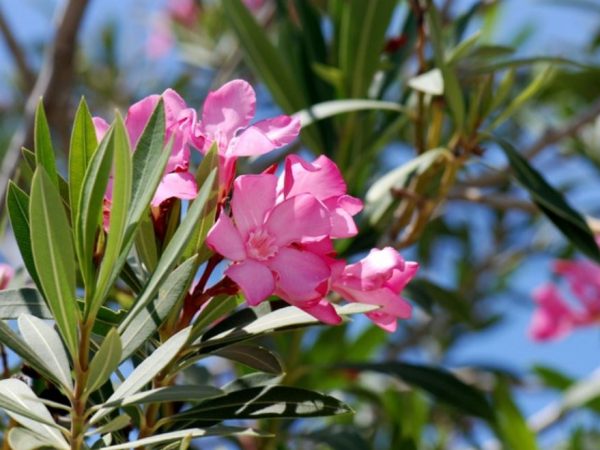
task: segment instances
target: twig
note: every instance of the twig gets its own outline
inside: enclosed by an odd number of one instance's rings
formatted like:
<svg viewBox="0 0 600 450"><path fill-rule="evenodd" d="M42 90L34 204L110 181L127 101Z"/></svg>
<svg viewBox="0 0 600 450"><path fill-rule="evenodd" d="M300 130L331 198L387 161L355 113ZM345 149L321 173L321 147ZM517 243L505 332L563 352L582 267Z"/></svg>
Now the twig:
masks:
<svg viewBox="0 0 600 450"><path fill-rule="evenodd" d="M465 201L487 205L496 209L506 210L515 209L521 210L530 213L535 213L539 211L535 204L523 199L519 199L511 196L494 193L487 193L477 188L471 187L459 188L452 191L448 194L448 199L451 200Z"/></svg>
<svg viewBox="0 0 600 450"><path fill-rule="evenodd" d="M30 90L35 82L35 77L28 64L24 53L4 16L0 9L0 32L6 43L6 45L12 56L23 81L25 90Z"/></svg>
<svg viewBox="0 0 600 450"><path fill-rule="evenodd" d="M600 98L591 104L589 108L566 124L564 127L555 129L553 128L548 129L544 134L527 149L523 152L523 156L529 159L533 158L548 146L556 143L566 138L575 136L584 126L594 121L600 114ZM508 171L499 171L498 173L490 174L472 179L468 179L463 182L464 185L479 187L495 186L501 184L507 180L509 176Z"/></svg>
<svg viewBox="0 0 600 450"><path fill-rule="evenodd" d="M76 38L89 0L69 0L58 14L58 25L56 34L53 44L46 51L41 71L29 96L26 103L23 121L13 136L6 154L2 162L0 173L0 210L2 210L8 180L14 176L19 160L21 147L32 147L35 110L40 97L43 97L47 115L51 123L66 118L65 110L67 106L73 73Z"/></svg>

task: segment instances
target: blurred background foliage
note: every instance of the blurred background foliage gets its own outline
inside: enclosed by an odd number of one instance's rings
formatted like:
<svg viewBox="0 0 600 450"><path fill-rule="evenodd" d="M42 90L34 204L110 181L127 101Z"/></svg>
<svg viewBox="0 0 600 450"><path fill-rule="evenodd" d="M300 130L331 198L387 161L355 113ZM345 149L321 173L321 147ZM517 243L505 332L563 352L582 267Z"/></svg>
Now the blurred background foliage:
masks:
<svg viewBox="0 0 600 450"><path fill-rule="evenodd" d="M127 1L29 1L0 3L0 28L5 52L0 95L0 148L3 158L1 186L13 175L27 185L29 174L20 162L20 146L31 148L29 106L43 95L59 148L68 149L68 127L79 97L84 94L96 116L116 107L123 109L140 97L173 86L192 105L200 105L206 92L237 76L252 81L271 109L300 115L304 124L301 141L275 154L247 162L246 170L262 169L282 160L288 152L329 156L342 168L352 194L366 199L360 234L337 248L349 260L359 259L370 246L392 245L421 264L420 278L405 293L415 306L415 314L392 335L359 320L345 326L286 332L263 342L284 357L287 383L333 393L354 407L355 415L323 421L264 423L278 438L226 444L244 449L542 449L599 449L600 376L581 372L597 365L596 348L575 345L558 347L536 367L524 326L531 310L530 290L546 278L549 259L575 256L578 252L600 262L592 234L599 232L600 202L600 4L593 0L533 2L540 12L548 8L595 18L596 28L553 23L581 36L569 46L544 42L542 54L530 53L544 23L533 18L506 39L497 39L524 2L489 1L377 0L234 0L190 2L183 13L172 3L131 1L128 18L105 19L107 10ZM219 362L195 367L189 376L230 378L247 370ZM3 207L3 257L18 266ZM566 349L587 363L571 365L560 353ZM479 350L470 354L460 355L466 341ZM32 31L36 26L49 30L41 35ZM529 400L532 391L543 403ZM595 336L582 342L589 345L598 340Z"/></svg>

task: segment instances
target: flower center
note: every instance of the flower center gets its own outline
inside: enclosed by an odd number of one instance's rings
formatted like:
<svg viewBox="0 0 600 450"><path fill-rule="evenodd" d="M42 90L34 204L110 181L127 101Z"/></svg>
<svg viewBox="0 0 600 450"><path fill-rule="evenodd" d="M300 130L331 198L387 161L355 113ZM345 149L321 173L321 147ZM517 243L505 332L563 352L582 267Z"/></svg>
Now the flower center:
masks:
<svg viewBox="0 0 600 450"><path fill-rule="evenodd" d="M272 257L277 253L278 249L277 245L275 243L275 239L266 231L262 229L257 229L249 233L246 245L248 255L252 258L258 260L266 260Z"/></svg>

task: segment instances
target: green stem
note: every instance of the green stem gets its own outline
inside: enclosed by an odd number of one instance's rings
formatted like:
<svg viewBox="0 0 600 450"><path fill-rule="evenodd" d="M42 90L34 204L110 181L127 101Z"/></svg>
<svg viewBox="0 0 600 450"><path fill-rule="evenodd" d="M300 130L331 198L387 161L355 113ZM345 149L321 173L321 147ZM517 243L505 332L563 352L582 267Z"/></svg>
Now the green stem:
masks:
<svg viewBox="0 0 600 450"><path fill-rule="evenodd" d="M78 358L75 362L75 386L71 401L72 408L71 427L71 450L81 450L84 446L84 435L86 427L86 410L87 394L85 390L89 373L88 369L89 363L90 336L93 322L87 321L80 324L80 342Z"/></svg>

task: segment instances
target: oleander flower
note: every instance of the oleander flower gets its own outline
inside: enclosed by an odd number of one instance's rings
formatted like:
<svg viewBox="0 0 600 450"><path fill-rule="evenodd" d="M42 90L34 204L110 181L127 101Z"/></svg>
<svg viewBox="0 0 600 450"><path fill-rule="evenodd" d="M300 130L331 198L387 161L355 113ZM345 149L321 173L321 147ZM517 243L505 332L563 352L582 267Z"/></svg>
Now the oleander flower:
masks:
<svg viewBox="0 0 600 450"><path fill-rule="evenodd" d="M323 321L338 323L339 318L330 304L321 300L327 292L330 269L327 263L320 256L300 247L302 243L320 239L329 235L331 227L328 212L312 194L302 193L277 203L277 176L269 174L256 175L241 175L234 182L231 210L232 218L223 211L208 234L206 241L210 248L232 261L224 273L238 284L250 305L255 306L273 294L281 296L285 301L306 311Z"/></svg>
<svg viewBox="0 0 600 450"><path fill-rule="evenodd" d="M0 263L0 290L7 289L10 282L13 278L15 274L14 269L9 265L5 263Z"/></svg>

